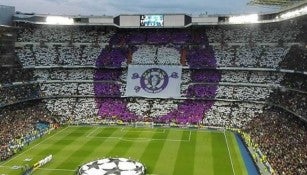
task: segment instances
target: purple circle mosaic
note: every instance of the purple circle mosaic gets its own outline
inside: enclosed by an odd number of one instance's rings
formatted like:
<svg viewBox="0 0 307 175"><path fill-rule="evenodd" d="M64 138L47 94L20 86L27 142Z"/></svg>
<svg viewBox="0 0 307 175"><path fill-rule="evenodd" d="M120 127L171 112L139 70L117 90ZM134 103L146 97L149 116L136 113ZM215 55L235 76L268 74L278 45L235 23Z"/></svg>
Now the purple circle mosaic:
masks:
<svg viewBox="0 0 307 175"><path fill-rule="evenodd" d="M150 121L162 123L174 122L179 124L196 123L201 122L204 116L211 108L214 103L213 99L215 98L217 91L217 85L221 78L220 74L216 69L216 61L213 49L208 44L205 34L198 34L196 36L190 32L169 32L165 31L157 32L151 32L147 31L140 33L133 32L127 33L122 33L118 32L111 37L109 45L116 45L116 47L109 47L102 50L96 62L96 66L101 67L110 67L106 69L97 69L94 76L95 81L94 88L97 106L99 110L98 114L103 118L128 122L133 121ZM190 77L191 81L187 89L181 93L186 100L167 99L176 104L176 108L171 109L165 114L153 117L145 117L130 110L127 106L129 98L121 97L120 90L126 85L121 86L119 82L124 71L122 67L129 59L129 52L135 52L139 46L153 44L157 46L161 45L170 44L177 48L184 48L186 55L186 61L190 69ZM168 82L168 77L163 74L163 70L151 70L140 76L141 86L148 92L154 93L164 88ZM150 104L156 99L145 99ZM212 82L209 84L205 84L200 82ZM120 46L130 46L128 47L117 47Z"/></svg>

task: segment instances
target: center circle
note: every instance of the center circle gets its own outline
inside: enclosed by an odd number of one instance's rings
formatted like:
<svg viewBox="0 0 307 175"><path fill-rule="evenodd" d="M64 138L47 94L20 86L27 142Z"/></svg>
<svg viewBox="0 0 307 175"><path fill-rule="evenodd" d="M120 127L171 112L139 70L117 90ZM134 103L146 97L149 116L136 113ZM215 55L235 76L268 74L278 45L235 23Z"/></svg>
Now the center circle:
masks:
<svg viewBox="0 0 307 175"><path fill-rule="evenodd" d="M97 160L87 163L83 165L78 169L78 173L77 175L126 175L145 175L145 166L141 163L130 159L124 158L105 158L103 159Z"/></svg>

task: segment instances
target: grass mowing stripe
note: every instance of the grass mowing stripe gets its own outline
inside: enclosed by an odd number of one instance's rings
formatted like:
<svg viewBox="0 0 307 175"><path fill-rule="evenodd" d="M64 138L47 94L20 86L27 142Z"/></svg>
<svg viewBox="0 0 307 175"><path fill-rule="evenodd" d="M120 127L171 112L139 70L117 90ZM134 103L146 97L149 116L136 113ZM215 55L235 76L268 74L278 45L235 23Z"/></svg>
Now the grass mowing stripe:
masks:
<svg viewBox="0 0 307 175"><path fill-rule="evenodd" d="M235 136L234 133L230 132L226 132L227 137L229 146L230 152L233 162L234 167L236 174L237 175L248 175L248 173L240 150Z"/></svg>
<svg viewBox="0 0 307 175"><path fill-rule="evenodd" d="M153 174L173 174L174 168L176 161L178 151L179 147L179 142L167 141L165 141L164 145L161 149L160 155L158 161L159 162L154 168ZM172 140L180 140L182 137L183 130L170 130L168 135L167 139Z"/></svg>
<svg viewBox="0 0 307 175"><path fill-rule="evenodd" d="M104 143L105 139L102 140L93 138L85 137L81 137L83 138L79 138L83 141L81 144L75 146L74 149L71 150L73 153L61 161L64 162L55 168L60 169L66 169L64 168L72 169L76 169L78 165L79 165L86 162L81 161L80 158L81 156L83 160L97 148L100 148L97 146ZM98 127L93 127L91 131L89 132L92 132L99 129ZM102 130L104 129L103 127ZM113 132L115 131L114 129Z"/></svg>
<svg viewBox="0 0 307 175"><path fill-rule="evenodd" d="M144 163L147 169L147 173L149 174L153 173L153 170L156 164L159 163L158 160L161 150L163 147L165 143L166 142L162 140L160 141L152 140L154 141L150 141L148 145L147 145L143 154L140 159L141 162ZM169 130L166 130L165 133L162 134L158 132L154 133L155 134L151 137L154 139L166 139L169 133Z"/></svg>
<svg viewBox="0 0 307 175"><path fill-rule="evenodd" d="M114 147L112 150L107 153L107 156L117 157L125 155L125 154L128 150L133 144L133 141L120 140ZM133 128L129 128L126 133L122 136L123 139L128 138L137 138L140 134L140 132L128 132Z"/></svg>
<svg viewBox="0 0 307 175"><path fill-rule="evenodd" d="M91 151L87 156L85 160L89 161L102 158L107 157L107 153L111 151L115 146L115 145L119 143L121 141L118 139L114 139L114 137L118 137L120 132L120 128L116 128L112 127L113 128L106 127L105 127L98 129L99 133L105 132L104 133L110 136L110 138L108 138L92 137L91 139L99 142L95 145L91 145L95 148L87 150L90 151Z"/></svg>
<svg viewBox="0 0 307 175"><path fill-rule="evenodd" d="M180 175L184 175L188 174L193 175L194 173L194 156L198 156L193 154L195 153L196 136L196 131L189 131L187 130L183 132L182 139L183 140L188 137L190 141L188 142L181 142L179 143L180 145L178 152L173 174Z"/></svg>
<svg viewBox="0 0 307 175"><path fill-rule="evenodd" d="M95 137L99 138L97 137L104 138L102 137L108 138L113 137L110 135L114 135L112 134L117 133L116 136L119 135L118 137L121 137L119 136L123 134L120 133L120 128L118 127L98 127L98 129L88 137Z"/></svg>
<svg viewBox="0 0 307 175"><path fill-rule="evenodd" d="M231 165L228 154L228 150L226 144L224 136L224 134L220 132L213 132L211 133L212 141L212 153L213 162L214 174L231 175L233 175L233 173Z"/></svg>
<svg viewBox="0 0 307 175"><path fill-rule="evenodd" d="M48 154L53 154L54 156L58 153L62 151L67 147L71 146L72 143L76 141L80 141L79 138L86 134L90 129L91 128L81 128L83 129L74 128L70 127L69 130L71 132L62 135L58 138L52 142L51 142L47 145L45 145L39 148L37 151L36 155L45 156L50 155ZM43 157L42 157L40 158L45 158Z"/></svg>
<svg viewBox="0 0 307 175"><path fill-rule="evenodd" d="M62 141L64 141L65 145L62 144L61 140L58 141L45 150L42 152L46 152L47 155L52 153L53 157L53 161L49 162L48 168L55 169L59 168L60 167L60 169L67 169L71 168L75 169L74 165L73 167L74 161L69 162L71 163L70 167L65 167L61 166L61 165L65 163L66 158L72 154L77 150L80 145L82 146L84 136L88 134L91 130L91 128L86 127L88 128L84 128L77 130L73 130L75 131L71 133L66 136ZM42 174L41 170L37 170L36 174ZM52 150L53 151L48 153L48 151L50 151L50 147L52 147ZM44 171L44 175L49 175L45 172ZM58 144L61 143L60 147L56 144ZM51 173L50 175L51 175L55 173ZM53 148L57 148L55 149L53 149Z"/></svg>
<svg viewBox="0 0 307 175"><path fill-rule="evenodd" d="M197 175L213 175L214 173L213 162L212 153L212 149L215 149L210 145L212 145L211 132L202 132L198 131L196 135L195 151L194 164L194 174Z"/></svg>
<svg viewBox="0 0 307 175"><path fill-rule="evenodd" d="M76 174L74 173L77 169L78 166L84 163L92 161L103 157L102 155L98 157L93 155L90 156L90 154L100 147L95 143L107 140L105 139L101 139L93 137L88 137L89 133L93 133L93 130L97 130L101 132L102 131L100 130L105 128L97 127L89 127L92 129L86 133L80 138L77 139L83 143L81 144L80 144L84 149L79 148L78 150L72 150L73 153L69 156L69 158L63 156L63 160L57 162L62 162L56 167L52 168L48 171L47 172L44 168L43 170L43 174L49 175L48 172L51 175L55 175L55 171L57 175L66 175L70 174L72 175ZM62 169L69 169L73 170L73 174L66 171L59 171ZM111 129L113 130L108 130L109 133L111 131L114 132L118 129ZM88 152L88 158L84 155ZM81 130L83 130L83 127L80 127ZM93 141L92 144L88 142L92 141ZM38 173L42 174L42 171ZM73 135L75 134L70 134Z"/></svg>
<svg viewBox="0 0 307 175"><path fill-rule="evenodd" d="M155 133L156 130L152 130L152 132L147 132L147 130L144 132L138 129L139 130L134 130L131 132L136 132L136 131L140 132L139 138L146 138L148 139L140 140L135 140L133 144L124 156L129 157L135 160L139 160L143 154L147 147L147 146L150 142L150 141Z"/></svg>

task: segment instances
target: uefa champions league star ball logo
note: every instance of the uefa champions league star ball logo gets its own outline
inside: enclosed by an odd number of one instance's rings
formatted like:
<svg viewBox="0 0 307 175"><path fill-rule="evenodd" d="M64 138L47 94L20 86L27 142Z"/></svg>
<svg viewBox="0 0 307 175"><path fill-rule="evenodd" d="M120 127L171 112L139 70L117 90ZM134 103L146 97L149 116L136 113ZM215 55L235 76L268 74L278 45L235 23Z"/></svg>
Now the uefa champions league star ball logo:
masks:
<svg viewBox="0 0 307 175"><path fill-rule="evenodd" d="M134 73L132 76L132 79L136 79L140 78L140 86L135 86L134 89L137 92L139 92L141 88L145 90L146 92L151 93L158 93L165 89L167 86L169 82L169 77L167 73L162 69L158 68L149 68L151 69L147 69L140 77L138 73ZM173 72L170 77L173 78L178 78L178 73L174 72Z"/></svg>

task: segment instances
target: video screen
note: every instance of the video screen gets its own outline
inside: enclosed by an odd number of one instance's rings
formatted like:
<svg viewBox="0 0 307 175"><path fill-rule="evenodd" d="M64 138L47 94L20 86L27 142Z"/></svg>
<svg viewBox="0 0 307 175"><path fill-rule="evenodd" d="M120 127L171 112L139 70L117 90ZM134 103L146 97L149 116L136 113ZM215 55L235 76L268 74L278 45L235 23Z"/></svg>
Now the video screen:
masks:
<svg viewBox="0 0 307 175"><path fill-rule="evenodd" d="M141 15L140 18L140 26L150 26L148 27L153 26L153 27L156 26L163 26L164 18L164 16L162 15Z"/></svg>

